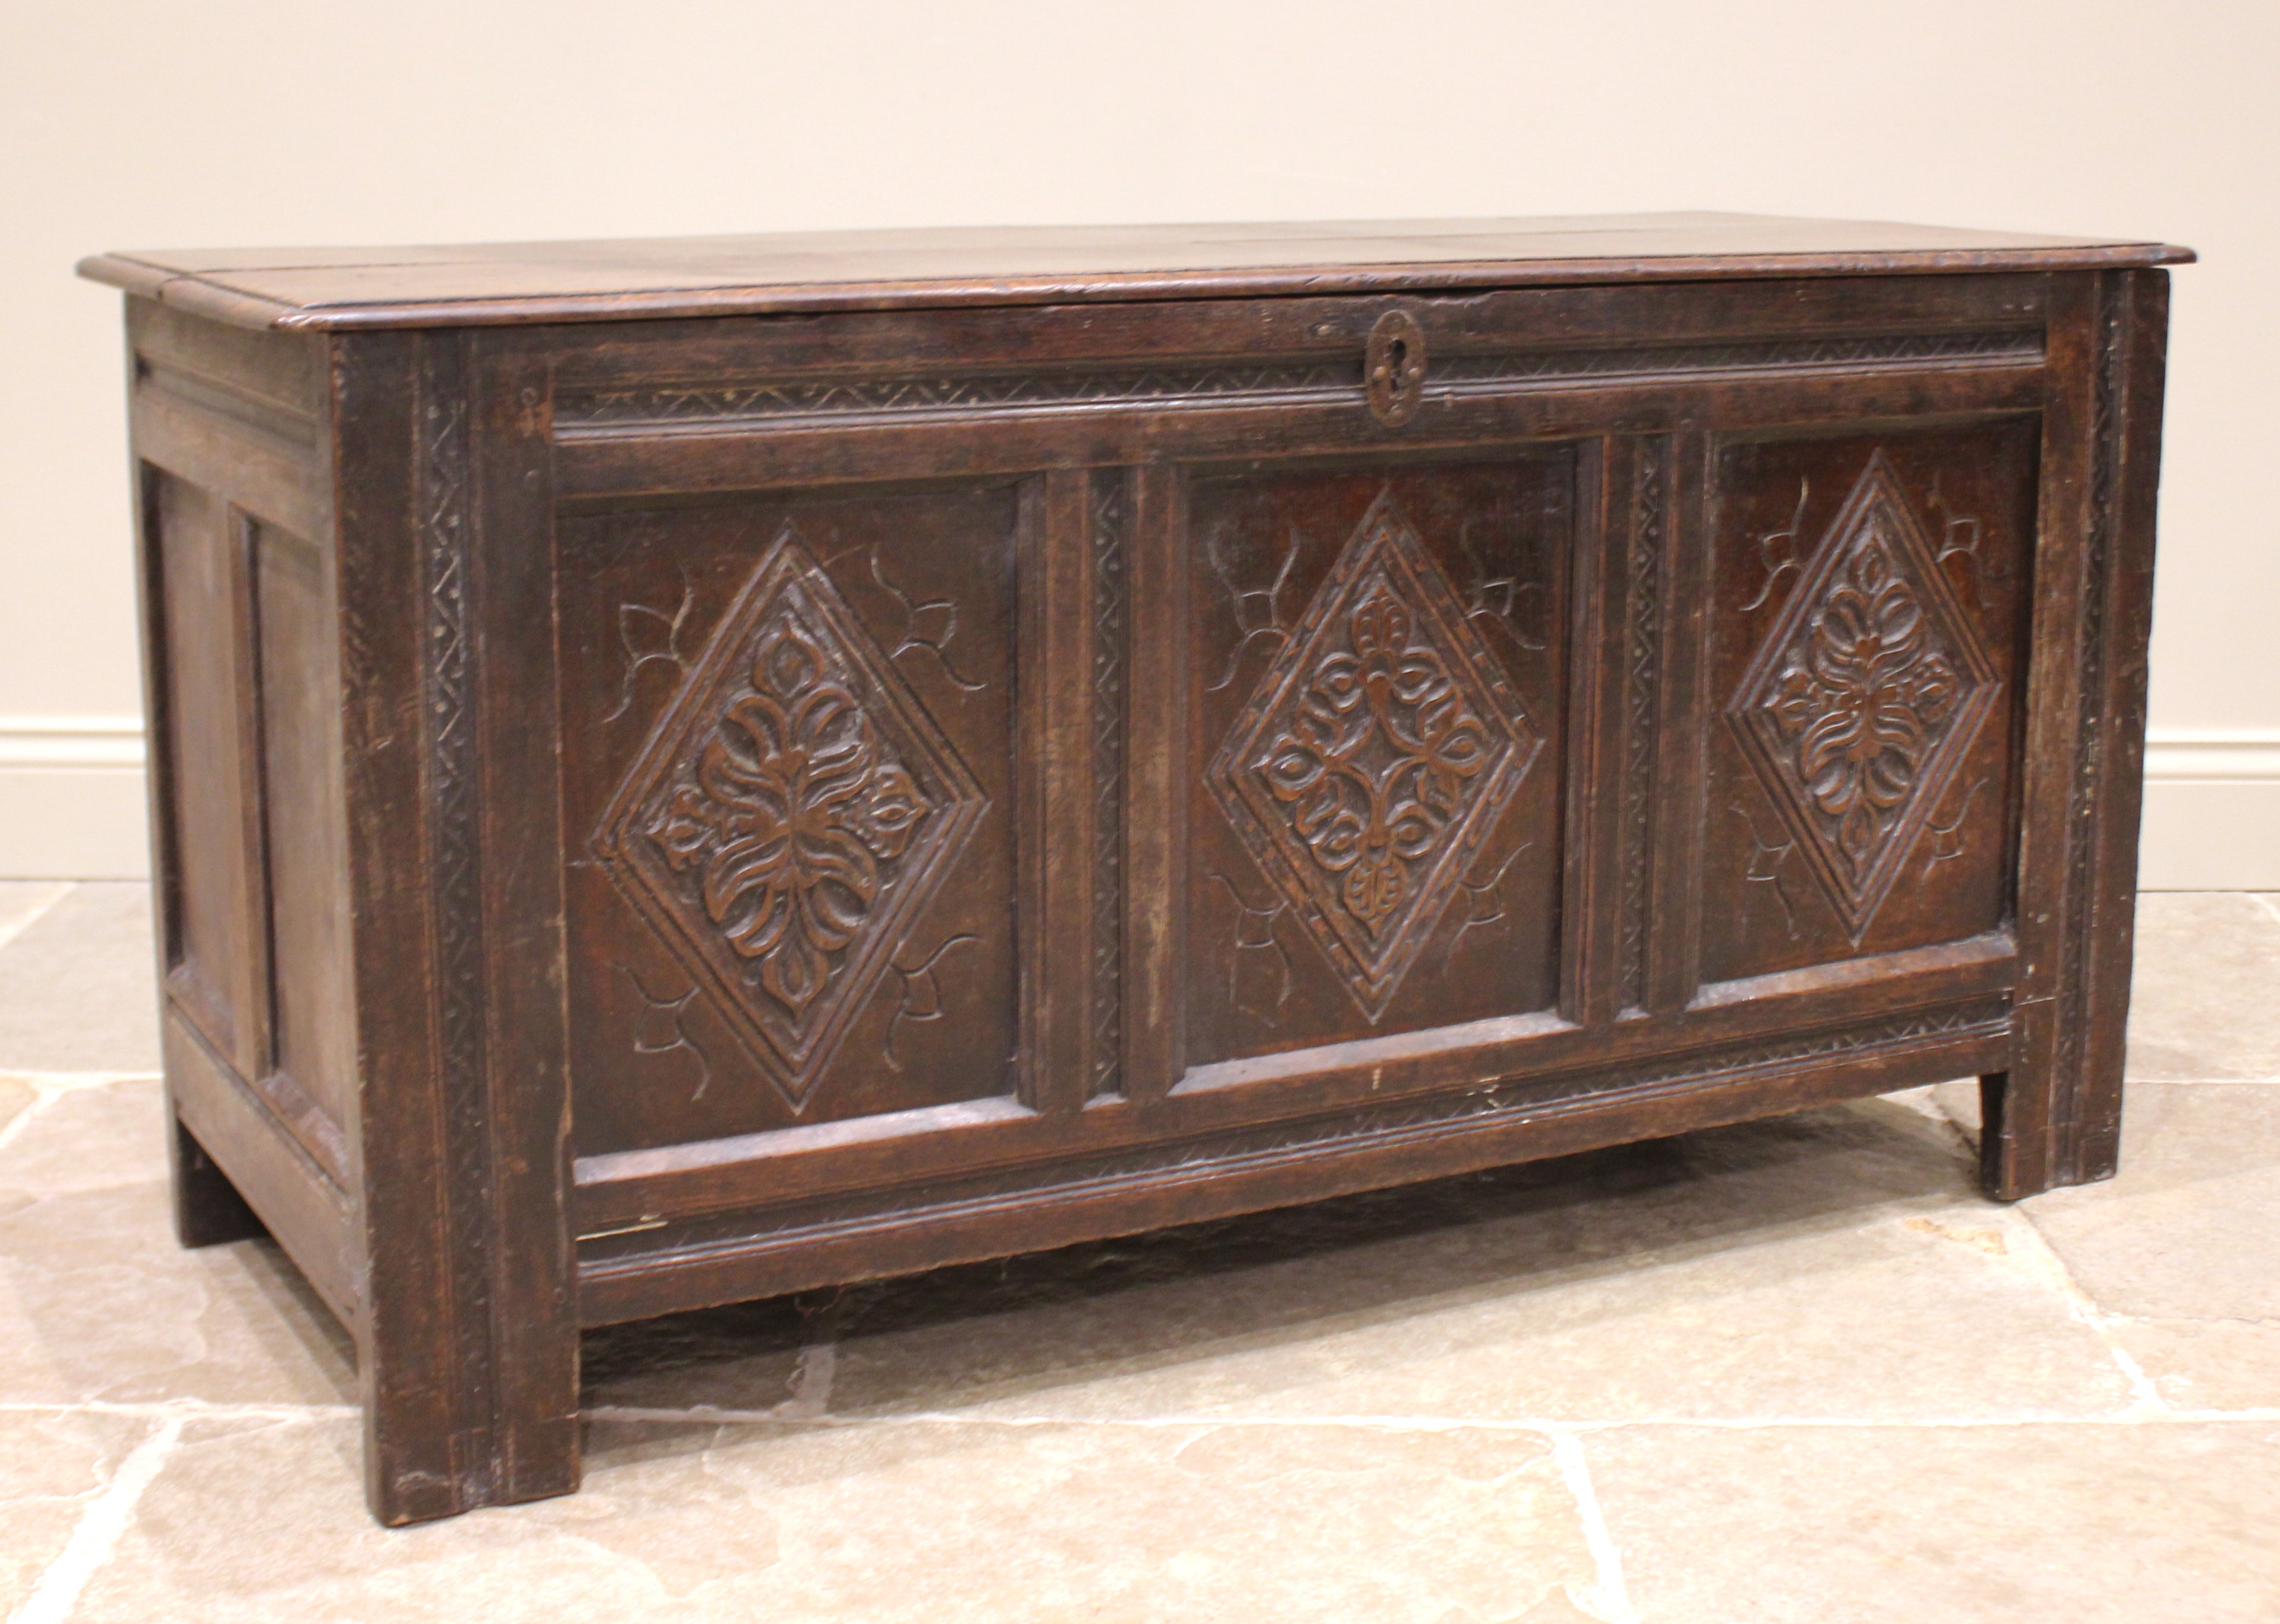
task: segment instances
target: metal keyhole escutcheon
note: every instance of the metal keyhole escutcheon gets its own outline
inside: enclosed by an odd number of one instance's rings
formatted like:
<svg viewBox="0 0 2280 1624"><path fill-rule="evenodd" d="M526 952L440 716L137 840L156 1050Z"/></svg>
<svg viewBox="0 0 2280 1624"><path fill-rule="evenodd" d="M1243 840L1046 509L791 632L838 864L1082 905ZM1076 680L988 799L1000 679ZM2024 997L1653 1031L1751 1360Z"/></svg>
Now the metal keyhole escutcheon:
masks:
<svg viewBox="0 0 2280 1624"><path fill-rule="evenodd" d="M1409 423L1421 407L1427 362L1424 332L1415 319L1406 312L1393 310L1382 314L1370 331L1365 355L1365 376L1369 406L1375 419L1390 427Z"/></svg>

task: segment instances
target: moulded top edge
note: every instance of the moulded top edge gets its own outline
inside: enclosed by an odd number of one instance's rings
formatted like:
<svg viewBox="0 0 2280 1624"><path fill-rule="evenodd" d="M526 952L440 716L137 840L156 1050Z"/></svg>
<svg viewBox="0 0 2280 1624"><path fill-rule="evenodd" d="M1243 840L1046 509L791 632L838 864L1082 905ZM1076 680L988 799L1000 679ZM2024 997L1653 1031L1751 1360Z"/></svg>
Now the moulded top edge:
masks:
<svg viewBox="0 0 2280 1624"><path fill-rule="evenodd" d="M2116 268L2191 262L2191 250L2146 241L2053 236L1898 224L1729 214L1686 213L1568 218L1252 225L958 228L392 249L138 250L94 256L79 266L83 275L235 325L320 330L504 325L726 315L1229 297L1444 291L1599 282Z"/></svg>

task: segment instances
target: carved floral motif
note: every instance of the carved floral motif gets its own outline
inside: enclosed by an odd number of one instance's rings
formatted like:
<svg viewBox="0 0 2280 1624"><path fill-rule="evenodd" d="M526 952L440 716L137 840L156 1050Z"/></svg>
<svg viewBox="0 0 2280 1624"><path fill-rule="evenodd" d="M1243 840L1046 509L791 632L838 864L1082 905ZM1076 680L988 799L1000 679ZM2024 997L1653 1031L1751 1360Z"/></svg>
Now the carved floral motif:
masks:
<svg viewBox="0 0 2280 1624"><path fill-rule="evenodd" d="M613 875L689 970L714 989L754 1055L797 1108L803 1106L836 1041L890 969L894 950L980 815L983 801L970 773L796 535L787 527L728 613L619 792L596 844Z"/></svg>
<svg viewBox="0 0 2280 1624"><path fill-rule="evenodd" d="M675 872L696 876L705 913L736 953L759 966L761 987L796 1015L806 1009L874 911L893 864L903 856L917 827L936 809L873 727L848 685L835 679L820 637L781 598L763 628L748 677L751 690L729 703L704 747L693 784L682 788L643 828Z"/></svg>
<svg viewBox="0 0 2280 1624"><path fill-rule="evenodd" d="M1931 745L1953 708L1959 684L1953 664L1930 645L1922 604L1895 566L1884 538L1871 533L1843 571L1804 643L1783 668L1771 709L1796 752L1797 774L1815 806L1835 822L1836 844L1856 871L1869 867L1896 815L1919 784Z"/></svg>
<svg viewBox="0 0 2280 1624"><path fill-rule="evenodd" d="M1865 933L1995 701L1997 680L1977 635L1889 464L1879 452L1871 461L1789 598L1729 706L1729 715L1759 774L1856 942Z"/></svg>
<svg viewBox="0 0 2280 1624"><path fill-rule="evenodd" d="M1479 640L1444 577L1388 497L1380 499L1362 522L1236 723L1206 775L1216 797L1261 867L1292 905L1369 1019L1379 1019L1449 904L1479 847L1517 789L1540 743L1497 662Z"/></svg>
<svg viewBox="0 0 2280 1624"><path fill-rule="evenodd" d="M1410 866L1432 852L1464 805L1467 782L1488 764L1487 730L1458 690L1438 650L1413 638L1413 619L1381 572L1373 575L1364 601L1347 616L1345 647L1326 653L1312 673L1286 727L1276 734L1260 766L1270 793L1290 810L1293 828L1319 867L1340 879L1340 901L1372 934L1383 930L1411 891Z"/></svg>

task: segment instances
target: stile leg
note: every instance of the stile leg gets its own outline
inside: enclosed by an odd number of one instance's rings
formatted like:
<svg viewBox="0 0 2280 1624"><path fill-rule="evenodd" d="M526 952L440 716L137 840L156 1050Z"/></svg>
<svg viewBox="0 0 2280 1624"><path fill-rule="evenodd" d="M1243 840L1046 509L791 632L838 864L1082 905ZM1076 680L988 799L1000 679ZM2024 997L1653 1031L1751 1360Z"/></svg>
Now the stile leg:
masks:
<svg viewBox="0 0 2280 1624"><path fill-rule="evenodd" d="M497 1173L453 1162L451 1143L382 1130L366 1135L367 1167L383 1162L382 1176L369 1179L366 1196L366 1302L358 1333L368 1499L374 1519L390 1527L575 1491L580 1479L579 1333L574 1305L566 1289L528 1290L534 1279L568 1287L568 1249L558 1196L515 1205L494 1203Z"/></svg>
<svg viewBox="0 0 2280 1624"><path fill-rule="evenodd" d="M1983 1193L1991 1199L2009 1202L2039 1193L2052 1187L2053 1143L2046 1112L2037 1133L2030 1125L2035 1113L2014 1081L2014 1072L2001 1072L1981 1076L1980 1179Z"/></svg>
<svg viewBox="0 0 2280 1624"><path fill-rule="evenodd" d="M565 917L554 701L550 417L543 406L553 364L528 347L441 328L375 336L336 352L335 398L355 401L355 431L337 442L342 675L348 873L358 1062L356 1186L364 1277L358 1335L369 1505L390 1526L574 1491L579 1478L577 1280L567 1214L572 1181L564 995Z"/></svg>
<svg viewBox="0 0 2280 1624"><path fill-rule="evenodd" d="M1989 1197L2004 1201L2113 1176L2118 1158L2133 938L2162 384L2168 297L2165 272L2111 272L2065 297L2057 322L2075 333L2080 358L2074 382L2054 400L2045 462L2049 520L2052 569L2038 611L2037 659L2047 658L2030 727L2026 829L2017 927L2023 976L2016 996L2017 1048L2011 1068L1983 1078L1982 1183Z"/></svg>
<svg viewBox="0 0 2280 1624"><path fill-rule="evenodd" d="M2072 1081L2074 1086L2060 1092L2046 1066L2031 1070L2022 1066L1981 1077L1980 1181L1985 1196L2009 1203L2060 1187L2094 1182L2114 1175L2122 1093L2118 1065Z"/></svg>
<svg viewBox="0 0 2280 1624"><path fill-rule="evenodd" d="M519 1351L525 1359L551 1365L572 1397L568 1403L527 1405L500 1386L495 1371L468 1361L475 1351L462 1344L449 1326L369 1328L359 1340L367 1503L376 1521L392 1527L451 1517L479 1507L518 1503L574 1493L581 1480L581 1427L574 1400L578 1344L574 1328L564 1337L522 1336Z"/></svg>

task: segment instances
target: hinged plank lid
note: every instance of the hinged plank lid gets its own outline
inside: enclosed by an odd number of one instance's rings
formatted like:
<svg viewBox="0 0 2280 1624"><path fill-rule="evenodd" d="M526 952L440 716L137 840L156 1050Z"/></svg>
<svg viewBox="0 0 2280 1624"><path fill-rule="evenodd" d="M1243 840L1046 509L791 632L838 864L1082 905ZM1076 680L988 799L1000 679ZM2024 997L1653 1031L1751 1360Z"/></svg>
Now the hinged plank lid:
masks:
<svg viewBox="0 0 2280 1624"><path fill-rule="evenodd" d="M85 276L238 325L309 329L381 328L1005 304L1447 290L1617 281L2102 268L2189 262L2190 250L2138 240L2062 237L1897 224L1713 213L1490 219L1182 226L955 228L414 248L135 250L93 256L78 267Z"/></svg>

